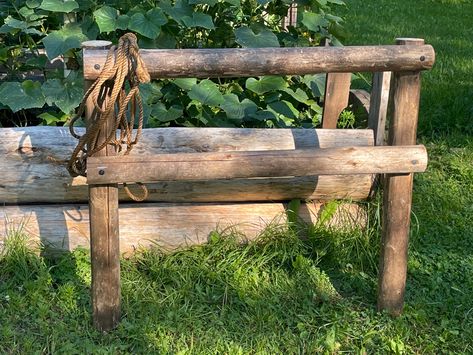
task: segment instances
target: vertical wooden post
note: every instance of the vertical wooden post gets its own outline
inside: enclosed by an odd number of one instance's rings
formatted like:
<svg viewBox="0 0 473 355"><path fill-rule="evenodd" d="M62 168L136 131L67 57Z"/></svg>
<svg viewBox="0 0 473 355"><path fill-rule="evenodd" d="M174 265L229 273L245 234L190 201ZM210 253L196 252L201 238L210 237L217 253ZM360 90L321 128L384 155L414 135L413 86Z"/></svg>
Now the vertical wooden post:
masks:
<svg viewBox="0 0 473 355"><path fill-rule="evenodd" d="M118 185L113 183L108 185L89 185L90 236L92 277L92 288L91 292L93 321L95 327L102 331L108 331L116 327L120 318L120 263L119 240L118 197ZM111 42L105 41L88 41L83 44L84 50L104 49L111 46ZM113 116L109 118L113 121L105 123L105 129L101 130L97 138L97 146L105 141L114 125ZM104 149L96 153L94 156L115 155L114 147L108 146ZM96 114L93 101L87 102L86 119ZM85 85L87 89L93 83L86 80Z"/></svg>
<svg viewBox="0 0 473 355"><path fill-rule="evenodd" d="M407 269L407 255L412 196L413 174L400 175L388 174L385 179L383 203L383 227L378 288L378 310L386 310L392 315L396 316L402 313L405 289ZM416 136L420 94L420 72L395 72L394 77L392 103L392 114L388 141L389 145L413 145L416 141ZM397 39L396 43L400 45L420 45L425 43L422 39Z"/></svg>
<svg viewBox="0 0 473 355"><path fill-rule="evenodd" d="M337 125L340 114L348 105L351 80L352 73L327 73L326 78L323 113L322 114L322 128L329 129L333 129L337 128ZM329 46L329 42L326 38L321 45L325 46Z"/></svg>
<svg viewBox="0 0 473 355"><path fill-rule="evenodd" d="M375 137L375 145L385 145L385 133L387 110L389 98L391 78L391 72L378 72L373 74L373 83L370 98L370 107L368 121L368 127L373 129Z"/></svg>

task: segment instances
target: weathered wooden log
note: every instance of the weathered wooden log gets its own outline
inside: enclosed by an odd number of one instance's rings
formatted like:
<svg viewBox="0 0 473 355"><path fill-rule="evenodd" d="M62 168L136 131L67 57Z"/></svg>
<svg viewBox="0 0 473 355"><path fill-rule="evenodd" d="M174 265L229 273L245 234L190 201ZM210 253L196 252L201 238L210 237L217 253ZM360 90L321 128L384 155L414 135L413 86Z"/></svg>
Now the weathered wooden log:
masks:
<svg viewBox="0 0 473 355"><path fill-rule="evenodd" d="M154 245L167 249L174 249L207 242L209 235L212 231L234 230L239 232L249 239L256 237L270 224L279 225L287 223L287 205L282 203L193 204L177 204L156 203L152 204L122 204L119 210L120 232L120 249L122 253L129 253L140 247L146 247ZM0 208L0 220L5 222L0 224L0 244L8 233L19 229L28 234L33 241L39 241L52 252L59 250L72 250L78 247L89 248L89 210L87 205L20 205L18 206L4 206ZM337 211L327 223L332 226L357 227L366 225L366 211L357 204L340 204ZM320 214L324 207L323 203L302 203L299 212L299 218L308 223L316 223Z"/></svg>
<svg viewBox="0 0 473 355"><path fill-rule="evenodd" d="M336 129L339 117L341 113L348 105L349 96L352 73L328 73L326 80L324 99L323 115L322 120L322 128L327 129Z"/></svg>
<svg viewBox="0 0 473 355"><path fill-rule="evenodd" d="M390 87L392 72L381 72L373 74L373 85L370 100L370 107L368 119L368 127L373 129L375 137L375 145L385 145L386 122L390 89Z"/></svg>
<svg viewBox="0 0 473 355"><path fill-rule="evenodd" d="M413 174L401 175L395 175L387 174L384 182L383 207L383 223L378 288L378 309L387 311L395 316L402 314L407 272L407 256L412 198ZM394 73L393 79L392 116L390 123L388 144L396 146L415 144L416 139L420 94L420 72L409 72L407 73ZM403 47L407 45L416 46L422 46L424 42L422 39L398 39L397 43Z"/></svg>
<svg viewBox="0 0 473 355"><path fill-rule="evenodd" d="M142 182L157 181L198 180L231 179L247 177L298 176L316 175L347 174L408 173L425 171L427 164L427 153L425 147L421 145L415 146L381 147L360 147L313 149L238 152L186 153L162 154L133 157L128 156L106 157L89 157L87 164L87 182L93 184L102 184L138 181Z"/></svg>
<svg viewBox="0 0 473 355"><path fill-rule="evenodd" d="M77 142L71 137L67 128L51 127L30 127L26 128L0 128L0 154L2 158L0 162L0 203L5 204L86 202L88 198L87 194L86 179L82 177L72 179L66 169L66 162ZM371 130L250 129L202 128L159 128L144 130L140 142L132 151L130 156L137 156L146 154L208 152L242 151L363 146L373 146L373 134ZM344 198L357 200L367 198L371 187L372 177L363 175L338 176L311 176L296 178L246 179L230 181L194 182L170 182L149 184L150 196L148 201L182 202L257 201L280 201L294 198L311 199L333 199ZM125 193L120 192L120 201L129 200Z"/></svg>
<svg viewBox="0 0 473 355"><path fill-rule="evenodd" d="M299 75L326 72L368 72L391 71L408 71L429 69L433 66L435 55L433 48L429 45L421 46L370 46L330 47L278 48L243 48L221 49L157 49L141 50L140 53L152 78L163 78L196 77L202 78L215 77L245 77L267 75ZM107 51L86 51L84 53L84 78L91 80L96 79L104 65Z"/></svg>

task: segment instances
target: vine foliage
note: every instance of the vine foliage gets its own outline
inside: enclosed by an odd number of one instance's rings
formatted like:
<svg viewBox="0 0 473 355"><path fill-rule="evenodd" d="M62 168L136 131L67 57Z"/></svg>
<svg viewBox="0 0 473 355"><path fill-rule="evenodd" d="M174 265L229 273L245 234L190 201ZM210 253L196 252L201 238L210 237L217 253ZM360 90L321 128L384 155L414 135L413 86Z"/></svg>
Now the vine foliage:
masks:
<svg viewBox="0 0 473 355"><path fill-rule="evenodd" d="M283 28L284 18L293 4L292 0L149 0L141 2L109 0L102 2L87 0L0 0L0 65L2 76L0 87L0 125L14 126L38 124L61 125L68 121L81 100L83 92L80 45L84 40L105 39L115 42L126 32L137 33L140 48L204 48L316 46L326 37L336 45L344 35L341 18L331 14L338 6L344 6L343 0L297 0L297 22ZM242 79L198 80L194 78L156 81L141 86L148 126L163 126L172 125L189 126L266 127L317 126L321 115L320 98L324 94L324 75L306 75L283 77L265 77Z"/></svg>

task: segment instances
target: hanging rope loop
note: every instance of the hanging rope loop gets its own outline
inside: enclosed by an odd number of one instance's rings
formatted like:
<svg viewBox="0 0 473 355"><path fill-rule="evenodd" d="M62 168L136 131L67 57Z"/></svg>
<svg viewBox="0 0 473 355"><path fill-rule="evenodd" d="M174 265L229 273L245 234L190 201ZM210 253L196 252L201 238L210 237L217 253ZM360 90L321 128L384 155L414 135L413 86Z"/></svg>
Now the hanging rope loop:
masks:
<svg viewBox="0 0 473 355"><path fill-rule="evenodd" d="M150 82L150 76L140 55L136 36L129 32L120 38L117 46L111 46L101 73L85 94L80 105L77 113L71 121L69 126L71 135L79 140L68 163L67 168L71 176L86 176L87 168L87 158L112 145L117 153L128 155L132 149L138 142L141 136L144 118L143 106L139 90L139 84ZM74 125L84 114L89 101L93 107L92 112L88 112L87 129L85 134L81 135L76 132ZM140 197L134 195L125 184L125 190L131 199L137 201L142 201L147 198L148 192L145 184L137 183L144 192ZM99 144L98 136L104 136L107 138ZM137 128L133 136L133 129L137 119Z"/></svg>

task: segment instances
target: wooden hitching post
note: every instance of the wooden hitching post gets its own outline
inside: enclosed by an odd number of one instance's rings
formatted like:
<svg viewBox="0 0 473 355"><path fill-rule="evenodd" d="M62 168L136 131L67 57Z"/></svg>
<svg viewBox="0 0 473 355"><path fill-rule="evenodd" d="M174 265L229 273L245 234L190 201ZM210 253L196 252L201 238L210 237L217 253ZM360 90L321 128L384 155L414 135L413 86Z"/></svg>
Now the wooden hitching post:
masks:
<svg viewBox="0 0 473 355"><path fill-rule="evenodd" d="M412 174L387 174L385 180L383 203L383 227L378 288L378 309L387 311L394 316L400 315L403 308L407 269L407 255L412 197L413 178ZM394 72L393 81L392 114L388 139L388 145L413 145L416 141L416 137L420 92L420 72ZM424 39L400 39L395 40L398 45L424 45ZM421 57L420 61L426 60Z"/></svg>
<svg viewBox="0 0 473 355"><path fill-rule="evenodd" d="M118 184L108 184L106 185L89 185L90 236L92 277L92 288L91 292L93 323L98 330L108 331L116 327L120 318L120 269L119 236L118 197ZM106 41L88 41L83 44L84 51L110 48L111 42ZM100 132L97 138L97 146L105 141L113 125L113 115L105 125L105 129ZM115 155L115 149L109 145L93 156L106 156ZM94 103L90 100L87 104L86 119L94 116ZM85 90L94 82L85 79Z"/></svg>

